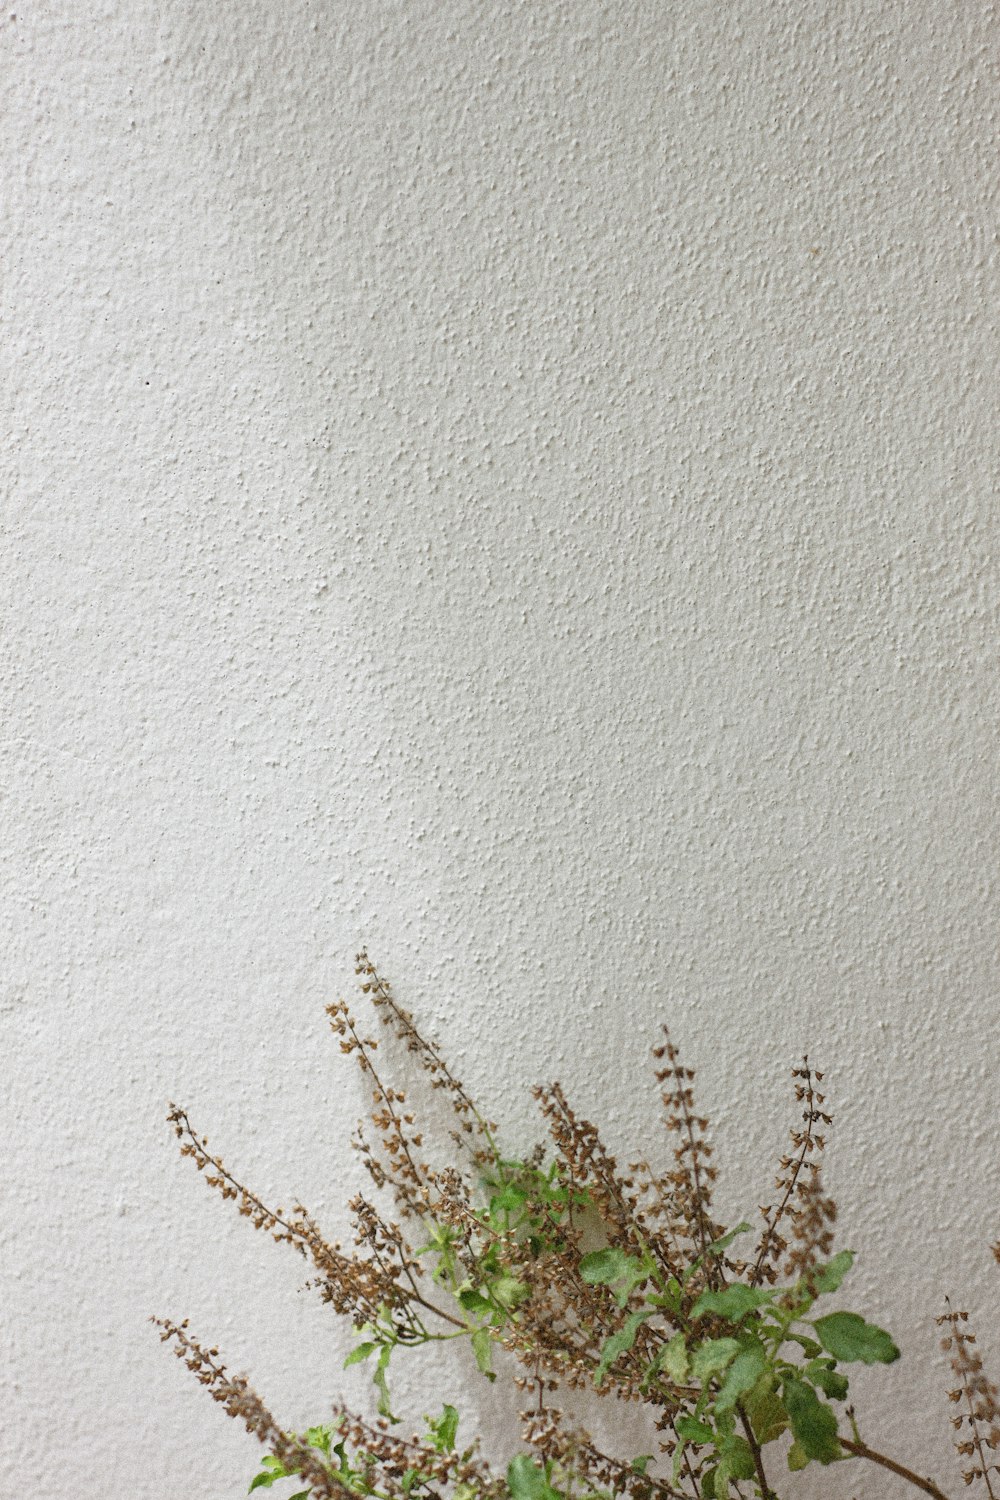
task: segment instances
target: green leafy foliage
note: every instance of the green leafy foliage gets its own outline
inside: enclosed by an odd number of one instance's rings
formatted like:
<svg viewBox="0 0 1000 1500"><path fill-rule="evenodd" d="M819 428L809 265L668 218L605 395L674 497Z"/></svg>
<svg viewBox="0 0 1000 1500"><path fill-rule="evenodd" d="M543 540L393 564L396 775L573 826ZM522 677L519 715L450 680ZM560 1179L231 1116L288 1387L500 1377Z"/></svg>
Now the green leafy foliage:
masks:
<svg viewBox="0 0 1000 1500"><path fill-rule="evenodd" d="M740 1282L734 1282L720 1291L705 1291L698 1297L691 1310L691 1317L697 1319L709 1313L733 1323L739 1323L748 1313L773 1300L775 1294L769 1290L749 1286Z"/></svg>
<svg viewBox="0 0 1000 1500"><path fill-rule="evenodd" d="M311 1259L326 1300L352 1322L354 1340L342 1367L368 1364L379 1420L369 1423L348 1413L299 1435L283 1431L243 1385L232 1382L180 1324L167 1332L198 1377L269 1446L250 1493L287 1481L307 1486L280 1500L343 1500L344 1493L384 1500L777 1500L774 1471L882 1457L860 1440L843 1365L891 1364L900 1354L889 1333L834 1303L855 1260L850 1249L832 1253L833 1208L819 1187L818 1156L828 1115L808 1064L794 1071L803 1127L792 1132L793 1154L783 1157L777 1206L765 1210L760 1240L744 1261L731 1248L752 1226L716 1224L711 1204L712 1154L693 1104L690 1078L669 1042L655 1049L671 1154L657 1171L642 1162L623 1173L607 1153L595 1128L575 1114L557 1084L537 1092L551 1144L519 1158L500 1152L495 1132L363 956L364 990L456 1111L456 1159L443 1170L424 1164L422 1137L404 1093L382 1080L368 1039L342 1001L330 1010L343 1050L360 1060L381 1148L362 1147L376 1188L395 1192L400 1224L364 1199L355 1199L358 1257L327 1244L304 1210L272 1213L231 1176L177 1109L171 1115L184 1151L246 1216ZM607 1400L643 1404L649 1420L649 1451L631 1459L602 1452L564 1418L552 1393L590 1384ZM531 1452L518 1452L495 1471L473 1442L459 1451L460 1395L475 1383L480 1411L492 1411L491 1386L514 1375ZM457 1354L452 1395L416 1437L401 1438L391 1388L399 1361L432 1344Z"/></svg>
<svg viewBox="0 0 1000 1500"><path fill-rule="evenodd" d="M654 1309L647 1309L632 1314L619 1331L608 1338L603 1345L594 1375L595 1384L602 1384L608 1372L622 1354L629 1352L633 1348L639 1328L647 1319L654 1315Z"/></svg>
<svg viewBox="0 0 1000 1500"><path fill-rule="evenodd" d="M827 1464L844 1456L837 1439L837 1419L835 1413L821 1401L814 1388L804 1380L788 1375L783 1379L783 1398L795 1440L805 1458Z"/></svg>
<svg viewBox="0 0 1000 1500"><path fill-rule="evenodd" d="M635 1289L648 1281L653 1268L651 1262L630 1256L619 1249L610 1248L586 1254L580 1261L580 1277L586 1284L597 1285L604 1284L612 1288L619 1307L624 1307Z"/></svg>
<svg viewBox="0 0 1000 1500"><path fill-rule="evenodd" d="M867 1323L860 1315L849 1312L836 1312L814 1321L813 1325L823 1347L838 1360L849 1362L859 1361L865 1364L891 1363L899 1358L900 1352L889 1334L882 1329Z"/></svg>
<svg viewBox="0 0 1000 1500"><path fill-rule="evenodd" d="M732 1362L740 1351L739 1340L730 1336L704 1342L694 1350L691 1360L691 1371L694 1378L703 1384L719 1374Z"/></svg>
<svg viewBox="0 0 1000 1500"><path fill-rule="evenodd" d="M749 1346L741 1347L729 1366L714 1401L714 1407L717 1412L729 1411L742 1396L753 1389L769 1367L767 1353L763 1345L758 1342Z"/></svg>
<svg viewBox="0 0 1000 1500"><path fill-rule="evenodd" d="M437 1452L451 1452L455 1450L457 1432L459 1421L459 1414L456 1408L449 1404L444 1404L440 1418L426 1418L429 1440Z"/></svg>
<svg viewBox="0 0 1000 1500"><path fill-rule="evenodd" d="M546 1466L536 1463L527 1454L518 1454L509 1462L507 1470L507 1484L512 1500L561 1500L560 1492L551 1485Z"/></svg>
<svg viewBox="0 0 1000 1500"><path fill-rule="evenodd" d="M826 1295L837 1291L854 1263L855 1255L852 1250L843 1250L836 1255L824 1266L819 1267L813 1274L811 1279L816 1295Z"/></svg>
<svg viewBox="0 0 1000 1500"><path fill-rule="evenodd" d="M248 1494L260 1489L270 1489L277 1481L297 1476L302 1472L300 1463L292 1462L287 1464L276 1455L268 1454L261 1461L261 1470L250 1482ZM292 1441L312 1450L323 1459L329 1458L331 1443L337 1429L333 1426L317 1425L310 1428L300 1436L290 1434ZM282 1500L309 1500L309 1490L300 1490Z"/></svg>

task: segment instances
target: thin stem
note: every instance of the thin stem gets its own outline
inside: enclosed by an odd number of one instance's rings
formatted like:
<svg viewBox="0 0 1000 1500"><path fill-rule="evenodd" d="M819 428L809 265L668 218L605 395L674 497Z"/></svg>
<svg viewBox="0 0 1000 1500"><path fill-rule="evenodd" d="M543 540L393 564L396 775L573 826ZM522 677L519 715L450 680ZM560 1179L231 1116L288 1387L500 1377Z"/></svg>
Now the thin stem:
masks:
<svg viewBox="0 0 1000 1500"><path fill-rule="evenodd" d="M768 1483L764 1469L762 1459L761 1449L742 1403L737 1401L736 1406L746 1437L752 1453L763 1500L772 1500L772 1492Z"/></svg>
<svg viewBox="0 0 1000 1500"><path fill-rule="evenodd" d="M437 1306L429 1302L420 1293L413 1293L410 1299L416 1302L425 1309L465 1333L469 1332L469 1326ZM453 1337L459 1335L449 1335L443 1337Z"/></svg>
<svg viewBox="0 0 1000 1500"><path fill-rule="evenodd" d="M696 1500L699 1493L699 1486L691 1464L689 1453L686 1444L682 1453L683 1463L689 1480L690 1480ZM677 1432L676 1423L676 1418L672 1415L670 1419L671 1428L678 1443L681 1442L680 1436Z"/></svg>
<svg viewBox="0 0 1000 1500"><path fill-rule="evenodd" d="M936 1500L949 1500L945 1493L928 1478L920 1476L903 1465L863 1443L838 1436L839 1443L853 1455L864 1458L896 1474Z"/></svg>

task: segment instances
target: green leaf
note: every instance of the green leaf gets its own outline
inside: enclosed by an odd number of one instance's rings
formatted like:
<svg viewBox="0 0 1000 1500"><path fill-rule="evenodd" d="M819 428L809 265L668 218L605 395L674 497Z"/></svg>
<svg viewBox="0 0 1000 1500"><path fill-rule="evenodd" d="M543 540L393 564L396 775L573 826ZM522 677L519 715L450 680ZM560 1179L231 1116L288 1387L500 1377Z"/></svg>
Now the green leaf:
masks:
<svg viewBox="0 0 1000 1500"><path fill-rule="evenodd" d="M301 1491L287 1498L289 1500L311 1500L311 1491Z"/></svg>
<svg viewBox="0 0 1000 1500"><path fill-rule="evenodd" d="M900 1357L900 1352L889 1334L880 1328L867 1323L859 1315L848 1312L838 1312L819 1319L812 1324L824 1348L837 1359L847 1362L859 1361L869 1365L879 1362L890 1364Z"/></svg>
<svg viewBox="0 0 1000 1500"><path fill-rule="evenodd" d="M717 1255L722 1253L740 1235L749 1231L753 1228L749 1222L741 1221L741 1222L707 1247L707 1253Z"/></svg>
<svg viewBox="0 0 1000 1500"><path fill-rule="evenodd" d="M693 1353L691 1360L691 1370L697 1380L704 1382L720 1372L728 1366L740 1351L740 1344L734 1338L722 1338L702 1343Z"/></svg>
<svg viewBox="0 0 1000 1500"><path fill-rule="evenodd" d="M681 1283L672 1275L668 1280L662 1293L649 1294L646 1299L653 1305L667 1309L672 1312L678 1312L682 1298L682 1290Z"/></svg>
<svg viewBox="0 0 1000 1500"><path fill-rule="evenodd" d="M838 1290L845 1277L852 1267L856 1252L844 1250L833 1257L831 1261L814 1274L811 1279L818 1295L828 1294Z"/></svg>
<svg viewBox="0 0 1000 1500"><path fill-rule="evenodd" d="M726 1500L726 1495L729 1486L725 1486L722 1496L717 1495L715 1487L715 1481L718 1471L717 1465L706 1470L702 1475L701 1484L701 1493L705 1500Z"/></svg>
<svg viewBox="0 0 1000 1500"><path fill-rule="evenodd" d="M492 1348L493 1342L487 1328L478 1328L472 1334L470 1340L478 1368L490 1381L494 1381L496 1377L492 1369Z"/></svg>
<svg viewBox="0 0 1000 1500"><path fill-rule="evenodd" d="M393 1347L390 1343L381 1347L375 1371L373 1375L373 1381L379 1393L377 1401L377 1409L379 1414L386 1417L392 1422L399 1421L392 1412L386 1373Z"/></svg>
<svg viewBox="0 0 1000 1500"><path fill-rule="evenodd" d="M378 1345L373 1342L364 1342L355 1348L347 1357L344 1362L343 1368L346 1369L353 1365L361 1362L365 1360L374 1352Z"/></svg>
<svg viewBox="0 0 1000 1500"><path fill-rule="evenodd" d="M652 1268L648 1261L635 1258L616 1248L608 1248L585 1255L580 1262L580 1278L588 1284L603 1284L618 1288L615 1294L619 1306L624 1306L633 1290L648 1279Z"/></svg>
<svg viewBox="0 0 1000 1500"><path fill-rule="evenodd" d="M685 1285L698 1270L706 1256L713 1255L721 1255L737 1236L748 1231L753 1227L748 1223L743 1221L706 1247L704 1253L693 1260L684 1274L682 1280Z"/></svg>
<svg viewBox="0 0 1000 1500"><path fill-rule="evenodd" d="M702 1444L714 1441L715 1435L713 1427L705 1422L688 1415L684 1415L676 1418L675 1427L678 1435L686 1441Z"/></svg>
<svg viewBox="0 0 1000 1500"><path fill-rule="evenodd" d="M777 1439L788 1427L788 1414L769 1379L760 1382L746 1397L743 1404L756 1439L763 1446Z"/></svg>
<svg viewBox="0 0 1000 1500"><path fill-rule="evenodd" d="M787 1461L789 1470L795 1472L803 1470L811 1460L801 1444L796 1440L789 1449Z"/></svg>
<svg viewBox="0 0 1000 1500"><path fill-rule="evenodd" d="M266 1472L261 1472L254 1477L249 1487L248 1493L251 1493L255 1490L261 1487L270 1487L279 1478L285 1477L284 1473Z"/></svg>
<svg viewBox="0 0 1000 1500"><path fill-rule="evenodd" d="M434 1419L426 1418L432 1438L432 1444L438 1452L454 1452L456 1435L459 1422L459 1413L455 1407L445 1403L440 1417Z"/></svg>
<svg viewBox="0 0 1000 1500"><path fill-rule="evenodd" d="M558 1493L549 1485L544 1472L527 1454L518 1454L509 1462L507 1470L507 1485L513 1500L560 1500Z"/></svg>
<svg viewBox="0 0 1000 1500"><path fill-rule="evenodd" d="M500 1192L490 1199L490 1212L495 1215L504 1212L520 1210L528 1200L528 1193L523 1189L512 1183L507 1183Z"/></svg>
<svg viewBox="0 0 1000 1500"><path fill-rule="evenodd" d="M842 1400L846 1398L849 1388L849 1381L847 1377L832 1368L832 1361L813 1360L803 1370L803 1376L825 1393L831 1399Z"/></svg>
<svg viewBox="0 0 1000 1500"><path fill-rule="evenodd" d="M491 1305L487 1297L478 1290L467 1288L458 1292L458 1300L463 1310L477 1314L487 1313L490 1309Z"/></svg>
<svg viewBox="0 0 1000 1500"><path fill-rule="evenodd" d="M657 1363L674 1384L683 1384L688 1375L688 1356L683 1332L677 1331L659 1353Z"/></svg>
<svg viewBox="0 0 1000 1500"><path fill-rule="evenodd" d="M645 1454L635 1457L632 1461L630 1466L632 1471L640 1475L645 1476L649 1464L655 1455L649 1454Z"/></svg>
<svg viewBox="0 0 1000 1500"><path fill-rule="evenodd" d="M503 1275L490 1285L489 1289L495 1301L508 1310L514 1309L530 1295L530 1288L522 1281L511 1275Z"/></svg>
<svg viewBox="0 0 1000 1500"><path fill-rule="evenodd" d="M631 1315L620 1330L608 1338L602 1347L599 1362L594 1373L594 1383L599 1386L610 1369L621 1355L632 1349L639 1327L653 1314L654 1310L648 1309Z"/></svg>
<svg viewBox="0 0 1000 1500"><path fill-rule="evenodd" d="M737 1435L733 1435L727 1439L720 1449L720 1468L726 1479L749 1480L755 1478L756 1470L752 1451L746 1439Z"/></svg>
<svg viewBox="0 0 1000 1500"><path fill-rule="evenodd" d="M787 1338L801 1347L808 1358L814 1358L818 1356L822 1353L822 1346L814 1340L796 1332L787 1332Z"/></svg>
<svg viewBox="0 0 1000 1500"><path fill-rule="evenodd" d="M584 1255L580 1262L580 1271L581 1279L588 1284L610 1284L636 1273L641 1266L641 1262L617 1248L607 1248Z"/></svg>
<svg viewBox="0 0 1000 1500"><path fill-rule="evenodd" d="M708 1313L715 1314L737 1324L751 1311L772 1300L775 1294L769 1290L750 1287L742 1283L735 1282L720 1291L705 1291L697 1299L691 1310L691 1316L696 1319Z"/></svg>
<svg viewBox="0 0 1000 1500"><path fill-rule="evenodd" d="M732 1409L739 1397L754 1387L767 1366L766 1354L760 1346L741 1349L729 1367L724 1381L714 1403L716 1412Z"/></svg>
<svg viewBox="0 0 1000 1500"><path fill-rule="evenodd" d="M812 1387L796 1377L786 1376L783 1380L783 1396L794 1436L808 1460L816 1460L825 1465L842 1457L843 1451L837 1441L837 1420L833 1411L822 1403Z"/></svg>
<svg viewBox="0 0 1000 1500"><path fill-rule="evenodd" d="M328 1456L335 1427L327 1425L318 1425L308 1428L305 1434L305 1439L308 1444Z"/></svg>

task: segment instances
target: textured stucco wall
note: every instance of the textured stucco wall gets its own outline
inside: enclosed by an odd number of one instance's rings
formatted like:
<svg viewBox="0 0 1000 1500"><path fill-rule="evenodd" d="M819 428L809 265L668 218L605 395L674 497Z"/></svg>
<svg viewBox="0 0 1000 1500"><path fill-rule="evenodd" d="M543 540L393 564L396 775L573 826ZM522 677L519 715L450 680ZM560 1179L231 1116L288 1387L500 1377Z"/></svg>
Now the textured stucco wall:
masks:
<svg viewBox="0 0 1000 1500"><path fill-rule="evenodd" d="M557 1074L615 1142L660 1142L653 1092L636 1089L658 1018L670 1018L718 1126L726 1208L754 1211L790 1118L786 1071L805 1048L828 1068L844 1241L862 1252L855 1290L905 1345L877 1437L916 1411L927 1465L952 1479L941 1365L929 1319L945 1287L972 1306L1000 1357L988 1241L997 1234L997 504L997 6L976 0L882 2L286 0L14 0L3 14L4 596L2 779L4 1140L2 1492L50 1500L215 1500L243 1493L257 1453L154 1340L147 1314L187 1315L297 1423L319 1416L325 1394L365 1395L363 1375L339 1375L345 1336L299 1286L303 1267L225 1211L177 1157L162 1118L174 1096L266 1196L302 1196L336 1228L360 1170L341 1145L363 1102L324 1025L323 1002L353 983L351 954L365 940L406 1000L449 1044L458 1068L523 1145L535 1134L528 1085ZM870 1476L837 1476L832 1494L869 1493Z"/></svg>

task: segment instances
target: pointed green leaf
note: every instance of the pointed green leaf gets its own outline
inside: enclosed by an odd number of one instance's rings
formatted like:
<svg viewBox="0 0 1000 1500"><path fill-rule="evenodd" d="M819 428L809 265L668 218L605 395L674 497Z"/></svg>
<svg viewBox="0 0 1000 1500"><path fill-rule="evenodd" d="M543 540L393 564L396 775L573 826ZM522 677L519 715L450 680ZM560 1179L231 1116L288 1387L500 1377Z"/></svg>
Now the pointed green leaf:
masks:
<svg viewBox="0 0 1000 1500"><path fill-rule="evenodd" d="M353 1365L366 1360L375 1350L378 1346L372 1342L364 1342L355 1348L347 1357L344 1362L343 1368L346 1369Z"/></svg>
<svg viewBox="0 0 1000 1500"><path fill-rule="evenodd" d="M507 1310L512 1310L530 1296L530 1289L526 1283L510 1275L503 1275L491 1284L490 1291L494 1300Z"/></svg>
<svg viewBox="0 0 1000 1500"><path fill-rule="evenodd" d="M439 1452L454 1452L456 1435L459 1422L459 1414L455 1407L444 1404L440 1418L425 1418L429 1431L431 1444Z"/></svg>
<svg viewBox="0 0 1000 1500"><path fill-rule="evenodd" d="M674 1384L683 1384L688 1375L688 1356L683 1332L677 1331L659 1353L657 1363Z"/></svg>
<svg viewBox="0 0 1000 1500"><path fill-rule="evenodd" d="M748 1393L743 1404L756 1439L763 1446L777 1439L788 1427L788 1415L769 1378L763 1381Z"/></svg>
<svg viewBox="0 0 1000 1500"><path fill-rule="evenodd" d="M558 1494L549 1484L542 1469L526 1454L518 1454L509 1462L507 1470L507 1485L513 1500L560 1500Z"/></svg>
<svg viewBox="0 0 1000 1500"><path fill-rule="evenodd" d="M737 1340L729 1338L706 1341L694 1350L691 1360L691 1370L697 1380L704 1382L728 1366L739 1352L741 1347Z"/></svg>
<svg viewBox="0 0 1000 1500"><path fill-rule="evenodd" d="M846 1398L849 1388L848 1378L832 1368L832 1361L813 1360L804 1368L803 1375L831 1399L842 1400Z"/></svg>
<svg viewBox="0 0 1000 1500"><path fill-rule="evenodd" d="M487 1328L479 1328L472 1333L470 1340L478 1368L490 1381L494 1381L496 1377L492 1369L492 1350L493 1342Z"/></svg>
<svg viewBox="0 0 1000 1500"><path fill-rule="evenodd" d="M392 1344L386 1344L381 1347L379 1356L373 1376L373 1382L378 1390L377 1409L379 1414L386 1417L394 1423L399 1420L392 1412L386 1373L392 1351Z"/></svg>
<svg viewBox="0 0 1000 1500"><path fill-rule="evenodd" d="M648 1309L631 1315L620 1330L608 1338L602 1347L599 1362L594 1373L594 1383L599 1386L610 1369L621 1355L632 1349L639 1328L643 1322L653 1315L653 1310Z"/></svg>
<svg viewBox="0 0 1000 1500"><path fill-rule="evenodd" d="M727 1439L720 1449L720 1467L727 1479L748 1480L755 1478L756 1469L751 1448L746 1439L738 1435L733 1435Z"/></svg>
<svg viewBox="0 0 1000 1500"><path fill-rule="evenodd" d="M900 1357L900 1352L889 1334L882 1329L868 1323L859 1315L848 1312L837 1312L817 1320L812 1324L824 1348L837 1359L847 1362L859 1361L868 1365L878 1362L891 1363Z"/></svg>
<svg viewBox="0 0 1000 1500"><path fill-rule="evenodd" d="M580 1261L580 1276L587 1284L605 1284L615 1289L615 1296L619 1306L624 1306L633 1290L649 1279L653 1267L650 1262L632 1257L616 1247L586 1254Z"/></svg>
<svg viewBox="0 0 1000 1500"><path fill-rule="evenodd" d="M713 1442L715 1435L714 1429L707 1423L690 1416L685 1415L676 1418L675 1427L678 1435L686 1441L702 1444Z"/></svg>
<svg viewBox="0 0 1000 1500"><path fill-rule="evenodd" d="M742 1220L738 1225L713 1242L707 1247L708 1253L718 1255L725 1251L738 1236L751 1230L751 1224Z"/></svg>
<svg viewBox="0 0 1000 1500"><path fill-rule="evenodd" d="M844 1456L837 1440L837 1420L833 1411L822 1403L813 1388L798 1378L788 1376L783 1379L783 1396L794 1436L808 1460L816 1460L825 1465Z"/></svg>
<svg viewBox="0 0 1000 1500"><path fill-rule="evenodd" d="M767 1289L753 1288L737 1281L720 1291L705 1291L699 1296L691 1310L691 1316L696 1319L708 1313L714 1314L736 1323L740 1322L748 1313L763 1304L772 1301L775 1293Z"/></svg>
<svg viewBox="0 0 1000 1500"><path fill-rule="evenodd" d="M845 1277L852 1267L856 1252L844 1250L836 1255L811 1278L818 1295L825 1295L838 1290Z"/></svg>
<svg viewBox="0 0 1000 1500"><path fill-rule="evenodd" d="M762 1347L755 1346L743 1349L738 1353L727 1371L725 1379L714 1403L716 1412L731 1410L738 1399L755 1385L767 1366L767 1357Z"/></svg>
<svg viewBox="0 0 1000 1500"><path fill-rule="evenodd" d="M672 1312L678 1312L682 1298L682 1286L675 1276L670 1276L663 1291L653 1294L648 1294L647 1300L655 1306L665 1308Z"/></svg>
<svg viewBox="0 0 1000 1500"><path fill-rule="evenodd" d="M306 1430L305 1437L307 1443L325 1454L329 1455L332 1438L335 1428L329 1425L317 1425Z"/></svg>
<svg viewBox="0 0 1000 1500"><path fill-rule="evenodd" d="M642 1265L640 1261L617 1248L606 1248L583 1256L580 1262L580 1271L581 1279L588 1284L611 1284L636 1274Z"/></svg>
<svg viewBox="0 0 1000 1500"><path fill-rule="evenodd" d="M262 1472L257 1474L251 1482L248 1493L252 1493L255 1490L261 1487L271 1487L278 1478L284 1477L283 1473L267 1472Z"/></svg>
<svg viewBox="0 0 1000 1500"><path fill-rule="evenodd" d="M804 1469L811 1460L800 1443L795 1440L789 1449L787 1461L789 1470L795 1472Z"/></svg>

